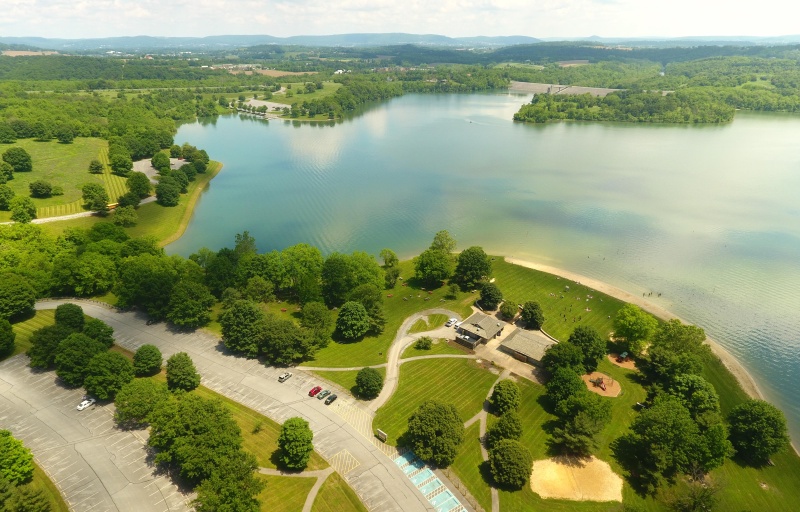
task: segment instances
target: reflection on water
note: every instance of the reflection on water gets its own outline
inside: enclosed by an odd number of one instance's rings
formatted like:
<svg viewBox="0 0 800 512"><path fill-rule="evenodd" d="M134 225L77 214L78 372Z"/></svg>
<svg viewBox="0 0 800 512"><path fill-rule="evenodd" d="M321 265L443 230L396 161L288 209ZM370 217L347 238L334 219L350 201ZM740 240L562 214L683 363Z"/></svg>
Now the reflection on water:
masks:
<svg viewBox="0 0 800 512"><path fill-rule="evenodd" d="M249 229L264 251L306 241L326 251L378 250L388 246L406 258L423 250L438 229L450 229L463 247L481 245L491 252L539 261L601 279L635 293L662 292L661 304L703 327L746 364L764 389L789 415L794 438L800 439L800 400L784 383L800 381L800 316L795 312L800 304L800 154L796 149L800 116L739 113L733 123L720 126L655 126L626 124L566 123L537 126L512 123L511 116L528 97L500 94L473 95L407 96L366 110L331 127L229 116L212 123L182 125L176 140L201 146L226 166L202 198L185 236L168 249L186 255L203 246L214 248L232 244L234 234Z"/></svg>

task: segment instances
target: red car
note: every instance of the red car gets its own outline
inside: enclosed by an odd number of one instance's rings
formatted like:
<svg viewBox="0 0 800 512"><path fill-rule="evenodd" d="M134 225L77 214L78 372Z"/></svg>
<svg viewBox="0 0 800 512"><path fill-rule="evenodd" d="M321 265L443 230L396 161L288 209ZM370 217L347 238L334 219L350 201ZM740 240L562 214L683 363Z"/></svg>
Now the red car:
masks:
<svg viewBox="0 0 800 512"><path fill-rule="evenodd" d="M313 397L319 393L322 389L320 386L314 386L309 392L309 396L312 397Z"/></svg>

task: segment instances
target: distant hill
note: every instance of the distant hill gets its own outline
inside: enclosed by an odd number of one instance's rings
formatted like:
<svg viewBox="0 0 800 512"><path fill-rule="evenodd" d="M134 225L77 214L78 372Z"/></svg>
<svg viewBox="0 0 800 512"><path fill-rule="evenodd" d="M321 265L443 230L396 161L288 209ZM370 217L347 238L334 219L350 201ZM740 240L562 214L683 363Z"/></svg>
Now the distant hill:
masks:
<svg viewBox="0 0 800 512"><path fill-rule="evenodd" d="M201 37L162 37L142 36L87 39L55 39L36 37L0 37L0 43L71 52L107 50L126 51L153 51L159 49L171 49L188 51L215 50L270 44L312 46L383 46L413 44L422 46L467 47L499 47L520 44L530 44L540 41L535 38L523 36L501 36L495 37L483 36L452 38L447 36L397 33L364 33L316 36L293 36L284 38L266 35L228 35Z"/></svg>

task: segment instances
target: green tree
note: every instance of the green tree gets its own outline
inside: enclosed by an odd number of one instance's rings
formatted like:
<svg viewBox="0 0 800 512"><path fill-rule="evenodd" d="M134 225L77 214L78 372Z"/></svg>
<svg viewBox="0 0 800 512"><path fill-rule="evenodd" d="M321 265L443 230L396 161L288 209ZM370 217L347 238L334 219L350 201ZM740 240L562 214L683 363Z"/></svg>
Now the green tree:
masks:
<svg viewBox="0 0 800 512"><path fill-rule="evenodd" d="M427 249L414 259L415 273L416 277L428 285L433 286L437 286L452 275L453 269L453 263L452 258L449 253L439 250Z"/></svg>
<svg viewBox="0 0 800 512"><path fill-rule="evenodd" d="M217 512L221 511L242 512L258 512L262 509L257 497L265 485L262 480L254 476L254 472L259 468L254 455L239 450L230 457L222 460L212 472L209 478L202 481L200 485L196 488L197 496L193 503L197 512Z"/></svg>
<svg viewBox="0 0 800 512"><path fill-rule="evenodd" d="M562 367L555 370L550 379L546 384L546 393L552 404L557 408L561 402L567 399L571 396L586 390L586 385L577 373L571 369Z"/></svg>
<svg viewBox="0 0 800 512"><path fill-rule="evenodd" d="M169 176L163 176L155 188L156 197L158 203L163 206L173 207L178 205L180 197L180 186L176 180Z"/></svg>
<svg viewBox="0 0 800 512"><path fill-rule="evenodd" d="M258 303L266 303L275 300L274 287L273 283L258 275L249 278L243 292L244 297Z"/></svg>
<svg viewBox="0 0 800 512"><path fill-rule="evenodd" d="M114 332L113 328L101 320L94 318L87 318L85 321L82 333L87 336L103 344L107 348L111 348L114 342L113 332Z"/></svg>
<svg viewBox="0 0 800 512"><path fill-rule="evenodd" d="M529 450L518 441L510 439L504 439L499 441L489 453L489 465L493 479L499 486L511 489L522 489L531 475L533 459Z"/></svg>
<svg viewBox="0 0 800 512"><path fill-rule="evenodd" d="M503 297L502 293L494 283L484 283L480 292L480 302L483 309L490 310L495 310L502 301Z"/></svg>
<svg viewBox="0 0 800 512"><path fill-rule="evenodd" d="M115 209L112 221L114 224L124 227L130 227L135 226L138 222L138 215L134 206L120 206Z"/></svg>
<svg viewBox="0 0 800 512"><path fill-rule="evenodd" d="M165 383L146 378L132 380L121 387L117 393L114 401L115 405L115 421L124 426L139 427L146 424L150 414L163 403L169 400L170 393Z"/></svg>
<svg viewBox="0 0 800 512"><path fill-rule="evenodd" d="M24 485L15 488L9 499L5 502L3 510L7 512L50 512L51 508L49 499L44 493L42 489L35 489L30 485Z"/></svg>
<svg viewBox="0 0 800 512"><path fill-rule="evenodd" d="M519 309L517 304L507 300L502 303L500 307L499 312L502 318L507 321L510 321L514 319Z"/></svg>
<svg viewBox="0 0 800 512"><path fill-rule="evenodd" d="M385 268L389 268L398 266L399 260L395 252L387 248L385 248L380 251L379 257L383 260Z"/></svg>
<svg viewBox="0 0 800 512"><path fill-rule="evenodd" d="M175 180L179 187L181 193L188 193L189 178L182 170L178 169L169 172L169 177Z"/></svg>
<svg viewBox="0 0 800 512"><path fill-rule="evenodd" d="M23 172L31 172L33 169L31 156L26 150L20 147L12 147L3 153L2 160L11 165L14 173Z"/></svg>
<svg viewBox="0 0 800 512"><path fill-rule="evenodd" d="M583 365L584 357L580 348L567 341L554 344L547 348L542 359L542 365L546 370L552 374L559 368L567 368L578 374L582 374L586 371Z"/></svg>
<svg viewBox="0 0 800 512"><path fill-rule="evenodd" d="M69 144L73 142L75 137L75 133L72 127L65 124L56 128L56 137L60 143L65 144Z"/></svg>
<svg viewBox="0 0 800 512"><path fill-rule="evenodd" d="M455 251L457 243L447 230L441 230L435 234L434 238L430 247L431 250L442 251L449 254Z"/></svg>
<svg viewBox="0 0 800 512"><path fill-rule="evenodd" d="M0 123L0 144L12 144L16 141L17 135L13 128L7 123Z"/></svg>
<svg viewBox="0 0 800 512"><path fill-rule="evenodd" d="M316 344L320 347L327 346L331 335L335 327L335 320L333 314L323 303L317 302L309 302L304 304L301 313L301 326L309 330L313 335Z"/></svg>
<svg viewBox="0 0 800 512"><path fill-rule="evenodd" d="M359 370L359 371L356 377L356 394L361 397L368 399L372 399L378 396L384 385L382 374L373 368L366 367Z"/></svg>
<svg viewBox="0 0 800 512"><path fill-rule="evenodd" d="M4 273L0 275L0 318L11 319L32 313L36 299L36 291L26 278L14 273Z"/></svg>
<svg viewBox="0 0 800 512"><path fill-rule="evenodd" d="M11 220L21 224L26 224L37 218L36 213L36 207L32 200L28 197L16 196L9 201L9 208L11 212Z"/></svg>
<svg viewBox="0 0 800 512"><path fill-rule="evenodd" d="M216 303L215 299L204 285L191 280L182 280L175 285L171 294L166 317L170 322L178 326L193 328L201 327L209 322L211 307Z"/></svg>
<svg viewBox="0 0 800 512"><path fill-rule="evenodd" d="M13 167L6 162L0 160L0 184L4 184L14 179L13 172Z"/></svg>
<svg viewBox="0 0 800 512"><path fill-rule="evenodd" d="M113 174L124 177L127 177L133 168L133 163L131 158L128 154L117 153L110 156L110 166Z"/></svg>
<svg viewBox="0 0 800 512"><path fill-rule="evenodd" d="M358 302L351 301L343 304L339 311L336 323L336 327L341 336L346 339L352 340L360 338L367 333L370 328L370 319L367 311L362 304Z"/></svg>
<svg viewBox="0 0 800 512"><path fill-rule="evenodd" d="M545 320L543 311L538 302L532 301L528 301L524 303L520 314L521 318L525 323L526 328L540 330Z"/></svg>
<svg viewBox="0 0 800 512"><path fill-rule="evenodd" d="M473 246L461 252L458 257L454 276L461 284L463 289L468 290L474 289L479 283L491 277L492 269L491 264L491 260L481 247Z"/></svg>
<svg viewBox="0 0 800 512"><path fill-rule="evenodd" d="M118 207L133 207L135 210L140 205L141 201L138 195L134 194L129 191L121 196L119 196L117 200L118 204Z"/></svg>
<svg viewBox="0 0 800 512"><path fill-rule="evenodd" d="M385 289L390 289L394 288L400 276L401 270L397 267L390 267L385 269L384 274Z"/></svg>
<svg viewBox="0 0 800 512"><path fill-rule="evenodd" d="M222 312L219 318L224 343L227 348L250 357L255 357L259 355L266 328L266 317L263 311L254 302L247 300L236 300Z"/></svg>
<svg viewBox="0 0 800 512"><path fill-rule="evenodd" d="M169 150L170 154L170 158L175 158L179 159L183 158L183 154L181 146L177 145L178 144L173 144L170 148Z"/></svg>
<svg viewBox="0 0 800 512"><path fill-rule="evenodd" d="M306 468L313 448L313 434L307 421L298 417L288 418L283 424L278 440L278 445L280 449L280 460L282 465L291 470L302 470Z"/></svg>
<svg viewBox="0 0 800 512"><path fill-rule="evenodd" d="M769 460L771 456L787 448L789 444L786 422L783 412L771 404L763 400L751 399L735 407L727 418L730 425L730 439L740 458L752 463L761 464Z"/></svg>
<svg viewBox="0 0 800 512"><path fill-rule="evenodd" d="M578 326L573 331L568 338L568 342L577 347L582 351L583 357L583 365L586 372L590 373L595 371L599 363L606 355L606 343L594 328L587 326Z"/></svg>
<svg viewBox="0 0 800 512"><path fill-rule="evenodd" d="M10 482L17 485L27 482L32 478L34 469L32 453L22 442L14 438L9 430L0 430L0 476Z"/></svg>
<svg viewBox="0 0 800 512"><path fill-rule="evenodd" d="M15 192L7 185L3 184L0 184L0 210L4 211L8 211L11 207L11 203L15 196Z"/></svg>
<svg viewBox="0 0 800 512"><path fill-rule="evenodd" d="M152 167L156 169L160 173L170 170L170 158L166 153L162 152L157 152L151 159L151 163Z"/></svg>
<svg viewBox="0 0 800 512"><path fill-rule="evenodd" d="M522 433L522 427L520 418L515 410L509 410L501 416L497 422L489 428L486 434L486 444L488 449L492 449L500 441L504 439L520 440Z"/></svg>
<svg viewBox="0 0 800 512"><path fill-rule="evenodd" d="M15 348L15 339L16 335L9 321L4 318L0 318L0 360L12 354Z"/></svg>
<svg viewBox="0 0 800 512"><path fill-rule="evenodd" d="M422 336L416 340L415 345L414 343L414 348L421 350L429 350L432 348L433 342L432 338L428 336Z"/></svg>
<svg viewBox="0 0 800 512"><path fill-rule="evenodd" d="M313 351L313 345L310 334L296 325L292 320L276 318L268 318L264 332L261 349L267 360L274 365L287 365L311 355Z"/></svg>
<svg viewBox="0 0 800 512"><path fill-rule="evenodd" d="M129 191L140 198L143 198L149 196L152 189L152 186L149 179L145 173L139 172L131 172L126 181L126 185Z"/></svg>
<svg viewBox="0 0 800 512"><path fill-rule="evenodd" d="M352 290L346 300L360 303L363 305L368 314L370 323L369 332L376 334L382 333L385 327L386 323L383 293L379 287L371 283L367 283L359 286Z"/></svg>
<svg viewBox="0 0 800 512"><path fill-rule="evenodd" d="M30 366L34 368L48 368L54 364L57 349L61 341L65 339L73 333L71 329L58 325L49 325L41 328L33 332L29 340L31 346L26 353L30 359Z"/></svg>
<svg viewBox="0 0 800 512"><path fill-rule="evenodd" d="M86 369L86 377L84 383L86 391L102 400L113 399L122 387L133 380L134 376L133 366L127 358L118 352L107 351L95 355L89 362Z"/></svg>
<svg viewBox="0 0 800 512"><path fill-rule="evenodd" d="M667 391L671 395L678 399L679 402L687 408L695 421L702 416L709 413L718 413L720 409L719 401L719 397L713 385L699 375L683 374L674 377L670 386Z"/></svg>
<svg viewBox="0 0 800 512"><path fill-rule="evenodd" d="M160 372L163 362L163 357L161 352L155 345L149 344L144 344L139 347L134 354L133 359L133 368L135 376L142 377L156 374Z"/></svg>
<svg viewBox="0 0 800 512"><path fill-rule="evenodd" d="M117 282L114 288L114 292L118 299L118 306L123 307L139 306L144 308L150 316L159 319L166 317L173 288L180 278L172 260L161 255L142 254L124 259L119 265Z"/></svg>
<svg viewBox="0 0 800 512"><path fill-rule="evenodd" d="M103 344L81 333L73 333L61 342L58 346L55 357L56 373L61 380L69 386L75 387L83 385L87 374L89 362L94 356L107 350Z"/></svg>
<svg viewBox="0 0 800 512"><path fill-rule="evenodd" d="M640 354L643 348L643 343L652 337L658 324L655 318L638 307L632 304L625 304L618 312L614 319L615 337L624 339L627 343L628 347L628 351L636 355Z"/></svg>
<svg viewBox="0 0 800 512"><path fill-rule="evenodd" d="M454 405L432 400L428 400L421 404L408 420L408 429L404 436L404 442L420 458L441 468L447 467L454 461L464 437L464 429L463 422Z"/></svg>
<svg viewBox="0 0 800 512"><path fill-rule="evenodd" d="M497 383L494 388L489 401L494 413L498 415L503 415L509 411L516 410L519 406L521 399L520 391L518 386L513 380L505 379Z"/></svg>
<svg viewBox="0 0 800 512"><path fill-rule="evenodd" d="M90 210L103 213L108 211L109 198L103 186L97 183L87 183L82 188L82 198L85 206Z"/></svg>
<svg viewBox="0 0 800 512"><path fill-rule="evenodd" d="M85 318L81 306L71 303L67 303L57 306L55 312L55 324L62 325L76 332L79 332L83 330L85 323Z"/></svg>
<svg viewBox="0 0 800 512"><path fill-rule="evenodd" d="M560 423L553 431L552 437L553 443L566 453L571 455L588 456L598 448L598 436L611 419L611 402L594 393L584 390L571 395L557 404L555 412L560 418Z"/></svg>
<svg viewBox="0 0 800 512"><path fill-rule="evenodd" d="M53 186L48 182L44 180L37 180L29 183L29 189L31 197L38 198L46 198L50 197L53 193Z"/></svg>
<svg viewBox="0 0 800 512"><path fill-rule="evenodd" d="M96 159L94 159L90 162L89 167L89 172L93 174L103 174L105 168L103 164L103 163Z"/></svg>
<svg viewBox="0 0 800 512"><path fill-rule="evenodd" d="M181 389L185 391L190 391L199 386L201 378L188 354L184 352L179 352L168 358L166 368L166 378L168 387L173 390L177 389Z"/></svg>

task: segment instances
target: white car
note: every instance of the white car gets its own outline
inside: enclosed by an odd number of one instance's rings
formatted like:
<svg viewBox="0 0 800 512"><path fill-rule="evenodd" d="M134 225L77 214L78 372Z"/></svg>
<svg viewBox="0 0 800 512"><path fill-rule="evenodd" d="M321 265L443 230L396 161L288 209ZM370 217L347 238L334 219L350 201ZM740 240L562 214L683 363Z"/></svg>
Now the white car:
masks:
<svg viewBox="0 0 800 512"><path fill-rule="evenodd" d="M455 328L457 329L461 326L463 322L461 321L457 321L454 325Z"/></svg>
<svg viewBox="0 0 800 512"><path fill-rule="evenodd" d="M93 398L85 398L77 407L77 411L82 411L87 408L94 404L95 404L96 400Z"/></svg>
<svg viewBox="0 0 800 512"><path fill-rule="evenodd" d="M292 377L293 374L290 372L286 372L282 374L281 374L278 379L281 383L286 381L287 380Z"/></svg>
<svg viewBox="0 0 800 512"><path fill-rule="evenodd" d="M454 325L457 321L457 319L455 318L451 318L445 323L445 327L450 327Z"/></svg>

